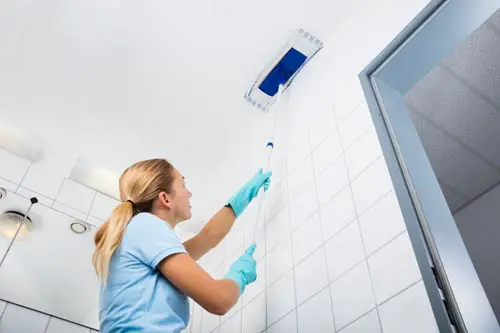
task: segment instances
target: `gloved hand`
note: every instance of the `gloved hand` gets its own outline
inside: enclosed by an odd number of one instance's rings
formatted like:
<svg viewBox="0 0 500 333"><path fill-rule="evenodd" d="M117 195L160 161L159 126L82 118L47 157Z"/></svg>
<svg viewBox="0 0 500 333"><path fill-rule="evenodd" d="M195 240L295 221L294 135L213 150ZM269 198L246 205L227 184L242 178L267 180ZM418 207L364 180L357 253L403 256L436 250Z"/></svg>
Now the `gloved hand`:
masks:
<svg viewBox="0 0 500 333"><path fill-rule="evenodd" d="M272 172L265 172L264 174L262 169L261 169L229 200L228 204L232 209L237 217L239 217L249 204L257 195L262 186L264 187L264 191L267 191L271 180Z"/></svg>
<svg viewBox="0 0 500 333"><path fill-rule="evenodd" d="M236 282L240 289L240 295L244 292L246 285L247 285L255 281L257 277L256 268L256 262L253 256L256 246L256 244L252 244L246 251L244 255L240 256L231 266L229 272L225 276L225 278L230 279Z"/></svg>

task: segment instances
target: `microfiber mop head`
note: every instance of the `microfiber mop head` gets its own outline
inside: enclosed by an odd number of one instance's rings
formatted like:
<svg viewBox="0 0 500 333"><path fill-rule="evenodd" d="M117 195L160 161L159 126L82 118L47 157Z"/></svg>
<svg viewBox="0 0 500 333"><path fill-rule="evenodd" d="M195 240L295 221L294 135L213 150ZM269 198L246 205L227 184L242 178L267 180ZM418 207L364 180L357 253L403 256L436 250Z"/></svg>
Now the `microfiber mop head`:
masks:
<svg viewBox="0 0 500 333"><path fill-rule="evenodd" d="M285 49L280 53L279 57L266 68L259 76L245 95L245 99L253 105L265 111L276 102L281 86L281 92L285 91L289 86L297 74L314 55L323 47L323 43L318 39L302 29L298 29L290 41Z"/></svg>

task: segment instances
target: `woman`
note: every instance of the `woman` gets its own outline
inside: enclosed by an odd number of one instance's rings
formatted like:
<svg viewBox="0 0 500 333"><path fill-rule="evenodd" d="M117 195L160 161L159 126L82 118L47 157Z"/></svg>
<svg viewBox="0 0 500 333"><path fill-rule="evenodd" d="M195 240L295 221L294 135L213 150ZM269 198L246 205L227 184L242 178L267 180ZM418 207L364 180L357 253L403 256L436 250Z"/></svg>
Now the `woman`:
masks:
<svg viewBox="0 0 500 333"><path fill-rule="evenodd" d="M253 256L254 244L239 258L232 265L224 280L215 280L194 262L217 245L230 230L235 220L245 209L263 186L266 191L272 174L260 171L231 198L228 204L217 213L195 237L181 244L172 229L179 223L191 217L189 199L192 194L185 186L184 177L165 159L153 159L136 163L128 168L120 178L120 195L122 202L114 209L110 218L101 227L95 235L96 249L93 256L93 264L102 283L100 305L101 333L148 332L176 333L187 327L189 319L188 296L212 314L223 315L235 304L247 285L256 280L256 264Z"/></svg>

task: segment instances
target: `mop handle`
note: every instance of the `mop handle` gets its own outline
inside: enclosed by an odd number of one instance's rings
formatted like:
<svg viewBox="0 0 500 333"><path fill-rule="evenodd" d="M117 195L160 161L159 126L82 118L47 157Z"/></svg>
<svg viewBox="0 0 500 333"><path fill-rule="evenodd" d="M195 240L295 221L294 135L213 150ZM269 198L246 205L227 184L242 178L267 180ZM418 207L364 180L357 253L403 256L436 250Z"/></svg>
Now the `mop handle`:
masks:
<svg viewBox="0 0 500 333"><path fill-rule="evenodd" d="M264 199L264 195L260 193L264 191L262 188L259 192L258 197L259 202L258 203L258 208L256 222L255 220L254 227L252 237L252 243L255 243L256 239L256 236L259 223L263 209ZM268 142L266 146L266 148L268 151L266 169L263 170L263 172L267 172L270 168L272 156L273 148L274 150L274 145L272 142Z"/></svg>

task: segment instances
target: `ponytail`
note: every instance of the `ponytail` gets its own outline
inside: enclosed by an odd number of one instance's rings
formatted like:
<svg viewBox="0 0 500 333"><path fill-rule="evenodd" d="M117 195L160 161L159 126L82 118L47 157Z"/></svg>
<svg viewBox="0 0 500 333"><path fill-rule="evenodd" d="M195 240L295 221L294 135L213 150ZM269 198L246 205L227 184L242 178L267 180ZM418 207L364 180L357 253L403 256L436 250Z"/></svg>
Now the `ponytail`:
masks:
<svg viewBox="0 0 500 333"><path fill-rule="evenodd" d="M92 258L92 262L98 276L102 283L106 283L109 273L109 267L112 256L120 244L124 235L126 228L134 214L141 212L151 212L154 201L162 191L170 194L174 177L174 168L166 159L149 159L151 160L139 161L127 168L121 176L119 182L120 196L122 203L115 207L112 214L104 224L100 227L95 236L95 244L96 248Z"/></svg>
<svg viewBox="0 0 500 333"><path fill-rule="evenodd" d="M92 258L92 261L98 277L102 282L106 282L108 277L110 260L112 256L122 240L125 230L133 215L133 206L131 202L127 201L128 202L123 202L114 208L112 214L104 224L100 227L95 236L95 242L96 248Z"/></svg>

